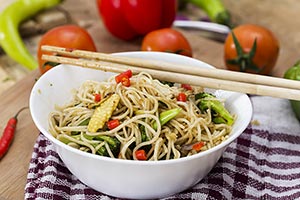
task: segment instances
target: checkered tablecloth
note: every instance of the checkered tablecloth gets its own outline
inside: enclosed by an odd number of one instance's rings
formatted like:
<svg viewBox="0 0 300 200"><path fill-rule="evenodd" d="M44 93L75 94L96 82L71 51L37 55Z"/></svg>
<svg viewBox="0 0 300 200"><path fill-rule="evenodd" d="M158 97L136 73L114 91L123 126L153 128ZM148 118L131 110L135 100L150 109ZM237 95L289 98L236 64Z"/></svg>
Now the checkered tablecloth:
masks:
<svg viewBox="0 0 300 200"><path fill-rule="evenodd" d="M213 200L228 199L300 199L300 123L295 117L292 111L288 100L256 96L250 98L253 104L254 112L252 122L239 138L228 147L218 162L209 174L194 187L182 192L164 199L168 200L179 199L209 199ZM25 199L64 199L115 200L116 198L102 194L90 188L82 183L73 175L69 171L56 153L52 144L47 138L40 134L34 146L27 177L27 183L25 189Z"/></svg>

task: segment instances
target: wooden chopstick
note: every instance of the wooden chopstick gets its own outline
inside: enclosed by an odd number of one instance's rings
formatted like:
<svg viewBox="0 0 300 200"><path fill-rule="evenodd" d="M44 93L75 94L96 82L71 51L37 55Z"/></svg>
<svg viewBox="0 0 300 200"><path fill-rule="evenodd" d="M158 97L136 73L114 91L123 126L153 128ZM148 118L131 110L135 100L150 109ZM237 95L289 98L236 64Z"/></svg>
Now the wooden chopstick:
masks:
<svg viewBox="0 0 300 200"><path fill-rule="evenodd" d="M52 46L42 46L42 50L56 53L60 55L98 60L117 63L128 65L137 66L144 68L156 69L157 70L174 72L188 74L213 78L242 82L281 87L295 89L300 89L300 81L294 81L287 79L280 78L276 77L245 73L226 70L220 69L217 70L215 69L195 67L188 65L180 65L172 63L160 61L142 59L138 58L115 56L108 54L96 52L92 52L80 50L76 50L72 51L64 48Z"/></svg>
<svg viewBox="0 0 300 200"><path fill-rule="evenodd" d="M136 74L143 71L149 73L155 78L162 80L201 86L209 88L226 90L251 94L269 96L288 99L300 100L300 81L296 81L280 78L237 72L233 72L228 70L212 69L204 69L197 67L191 68L190 66L182 65L176 65L171 63L156 61L151 61L142 59L117 56L102 53L77 50L72 50L59 47L49 46L42 46L42 50L51 52L57 55L43 55L42 59L49 61L65 64L69 64L84 67L98 69L105 71L117 72L118 73L130 69ZM204 76L207 72L208 76ZM78 58L85 58L83 59L76 59ZM241 75L244 78L240 78Z"/></svg>

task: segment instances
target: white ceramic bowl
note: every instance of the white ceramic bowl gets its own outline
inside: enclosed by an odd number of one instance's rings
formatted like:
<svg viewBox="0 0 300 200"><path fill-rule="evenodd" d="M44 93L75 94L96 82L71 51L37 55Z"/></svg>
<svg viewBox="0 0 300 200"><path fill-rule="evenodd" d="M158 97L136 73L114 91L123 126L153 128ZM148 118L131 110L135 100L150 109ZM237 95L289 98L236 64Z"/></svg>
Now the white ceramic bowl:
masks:
<svg viewBox="0 0 300 200"><path fill-rule="evenodd" d="M192 156L174 160L162 161L134 161L115 159L83 152L74 148L70 147L55 139L48 131L48 114L53 111L55 105L63 105L72 98L71 90L79 87L83 81L88 79L102 81L114 74L111 73L71 66L61 65L49 71L38 79L32 90L30 97L30 109L33 120L37 127L49 140L53 142L57 152L69 170L85 184L98 191L112 196L124 198L149 199L166 197L184 190L193 186L209 173L217 162L228 145L234 141L245 129L249 123L252 115L252 105L247 95L239 93L218 90L215 94L218 96L226 99L225 103L230 112L237 115L237 119L234 125L229 139L217 146L204 152ZM202 67L213 67L198 60L170 53L150 52L123 52L116 55L160 60Z"/></svg>

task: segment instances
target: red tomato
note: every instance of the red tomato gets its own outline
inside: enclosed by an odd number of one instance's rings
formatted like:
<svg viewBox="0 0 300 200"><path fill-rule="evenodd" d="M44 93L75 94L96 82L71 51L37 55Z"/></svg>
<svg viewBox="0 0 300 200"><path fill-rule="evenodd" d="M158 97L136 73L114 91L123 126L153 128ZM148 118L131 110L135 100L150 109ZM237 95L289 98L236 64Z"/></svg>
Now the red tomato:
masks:
<svg viewBox="0 0 300 200"><path fill-rule="evenodd" d="M269 75L276 63L279 53L280 48L279 43L277 39L273 33L269 30L261 26L249 24L245 24L237 27L233 29L231 34L229 34L225 41L224 50L224 60L227 68L230 70ZM236 38L239 45L236 45L233 36L234 33ZM241 53L237 53L238 50ZM255 40L256 42L256 48L255 45Z"/></svg>
<svg viewBox="0 0 300 200"><path fill-rule="evenodd" d="M165 28L163 29L159 29L151 32L147 34L144 38L142 42L141 50L144 51L158 51L175 53L187 56L192 57L192 49L188 41L182 33L174 29L169 28Z"/></svg>
<svg viewBox="0 0 300 200"><path fill-rule="evenodd" d="M43 52L40 47L44 45L49 45L62 47L70 49L75 49L91 51L96 51L96 47L92 38L88 32L84 29L78 26L74 25L64 25L62 26L56 27L50 30L43 35L39 43L37 55L39 66L40 71L42 74L53 67L54 66L41 59L42 54L52 54L48 52Z"/></svg>
<svg viewBox="0 0 300 200"><path fill-rule="evenodd" d="M157 29L171 26L175 18L177 5L176 4L176 0L145 0L141 1L133 0L97 0L98 9L101 16L103 22L105 26L111 34L121 39L125 40L129 40L141 35L144 35L149 32Z"/></svg>

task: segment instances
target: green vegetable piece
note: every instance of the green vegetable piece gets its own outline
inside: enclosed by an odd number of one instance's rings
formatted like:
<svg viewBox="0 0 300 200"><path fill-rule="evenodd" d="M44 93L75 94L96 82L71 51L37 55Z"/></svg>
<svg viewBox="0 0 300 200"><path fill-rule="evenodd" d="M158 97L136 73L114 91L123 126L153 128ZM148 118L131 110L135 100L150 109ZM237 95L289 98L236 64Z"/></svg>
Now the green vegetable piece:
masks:
<svg viewBox="0 0 300 200"><path fill-rule="evenodd" d="M298 61L284 73L284 78L294 80L299 80L300 82L300 60Z"/></svg>
<svg viewBox="0 0 300 200"><path fill-rule="evenodd" d="M226 25L230 27L232 27L231 17L230 14L223 4L222 0L186 0L186 2L191 3L202 9L207 15L210 19L212 21L217 23Z"/></svg>
<svg viewBox="0 0 300 200"><path fill-rule="evenodd" d="M201 101L197 105L202 112L205 112L209 107L213 111L215 115L213 115L213 121L216 123L222 123L225 121L227 125L232 125L234 121L233 117L229 112L223 105L220 101L216 100L212 100L211 98L217 98L213 95L208 93L202 92L204 93L199 93L195 95L195 98L196 100L201 99Z"/></svg>
<svg viewBox="0 0 300 200"><path fill-rule="evenodd" d="M160 81L162 84L167 85L170 87L173 87L174 85L174 83L173 82L165 81Z"/></svg>
<svg viewBox="0 0 300 200"><path fill-rule="evenodd" d="M74 142L69 139L70 138L64 137L66 136L61 134L57 136L57 139L62 142L66 144L71 143L69 142Z"/></svg>
<svg viewBox="0 0 300 200"><path fill-rule="evenodd" d="M120 151L120 148L121 144L119 140L115 137L113 137L102 135L98 135L100 136L95 136L94 139L105 141L107 142L110 147L111 150L115 157L117 157Z"/></svg>
<svg viewBox="0 0 300 200"><path fill-rule="evenodd" d="M6 53L6 54L29 70L36 69L38 65L34 57L30 54L25 45L19 33L18 29L21 22L34 15L40 11L46 9L53 7L57 5L63 1L61 0L16 0L5 8L0 14L0 44L2 48Z"/></svg>
<svg viewBox="0 0 300 200"><path fill-rule="evenodd" d="M78 126L87 126L90 120L90 118L88 118L86 119L79 124ZM81 133L78 131L73 131L72 130L71 135L77 135Z"/></svg>
<svg viewBox="0 0 300 200"><path fill-rule="evenodd" d="M173 108L175 109L168 110L160 113L159 119L161 124L161 126L162 126L172 119L180 113L182 109L180 108ZM155 122L152 127L156 130L157 130L157 123Z"/></svg>
<svg viewBox="0 0 300 200"><path fill-rule="evenodd" d="M228 123L221 117L214 117L213 120L214 123L217 124L223 124L221 123L225 124Z"/></svg>
<svg viewBox="0 0 300 200"><path fill-rule="evenodd" d="M141 132L142 143L143 142L148 141L149 140L146 134L145 126L141 125L140 124L139 129Z"/></svg>
<svg viewBox="0 0 300 200"><path fill-rule="evenodd" d="M300 81L300 60L297 62L285 72L284 77L284 78L293 80L297 80ZM299 121L300 119L300 101L292 100L290 100L290 102L292 109L296 116Z"/></svg>
<svg viewBox="0 0 300 200"><path fill-rule="evenodd" d="M149 139L146 133L145 126L141 125L139 125L139 129L141 132L141 138L142 142L150 141L149 140ZM148 145L146 145L141 148L142 149L146 151L144 152L149 152L151 148L152 145L150 144ZM135 143L132 143L130 147L132 150L135 146Z"/></svg>

